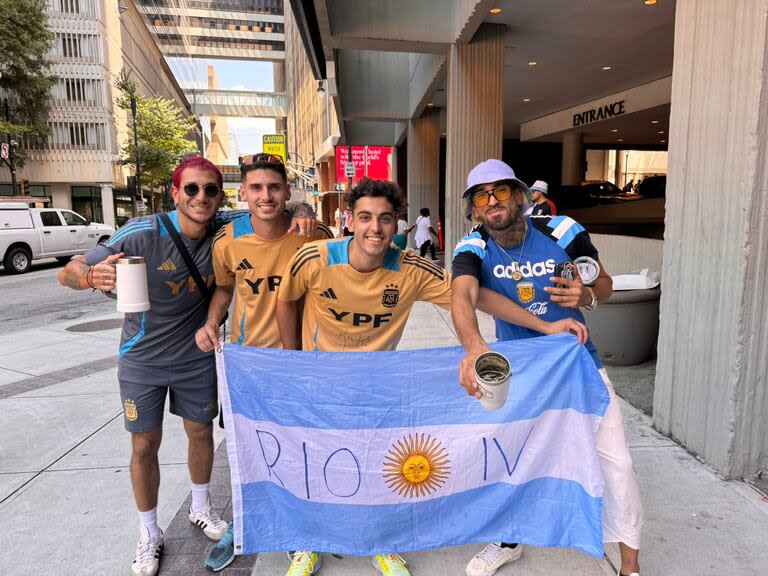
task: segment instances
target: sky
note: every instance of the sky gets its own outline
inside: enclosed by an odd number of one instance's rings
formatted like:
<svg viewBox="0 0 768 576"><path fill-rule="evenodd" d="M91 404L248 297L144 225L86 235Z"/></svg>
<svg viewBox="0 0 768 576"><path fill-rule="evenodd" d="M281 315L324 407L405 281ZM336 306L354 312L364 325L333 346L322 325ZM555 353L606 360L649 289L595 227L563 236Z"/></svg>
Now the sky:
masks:
<svg viewBox="0 0 768 576"><path fill-rule="evenodd" d="M274 91L272 63L268 62L180 58L166 58L181 88L207 87L207 64L213 64L220 89L239 90ZM260 118L240 118L228 117L227 121L230 135L235 137L240 155L262 151L262 134L275 134L275 120ZM206 131L211 130L207 118L202 118L201 123Z"/></svg>

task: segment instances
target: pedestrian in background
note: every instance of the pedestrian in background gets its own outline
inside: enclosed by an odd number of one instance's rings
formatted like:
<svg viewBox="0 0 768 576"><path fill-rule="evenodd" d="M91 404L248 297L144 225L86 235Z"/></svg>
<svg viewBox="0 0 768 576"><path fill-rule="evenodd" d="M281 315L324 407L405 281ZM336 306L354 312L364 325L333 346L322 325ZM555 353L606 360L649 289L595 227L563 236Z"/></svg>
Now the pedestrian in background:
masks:
<svg viewBox="0 0 768 576"><path fill-rule="evenodd" d="M404 251L407 249L407 239L408 235L417 225L413 225L409 227L405 219L406 217L408 204L406 203L402 208L398 216L397 231L393 239L393 245Z"/></svg>
<svg viewBox="0 0 768 576"><path fill-rule="evenodd" d="M535 216L539 216L543 215L552 216L557 215L557 211L554 202L546 197L548 193L548 183L542 180L537 180L530 188L532 195L532 210L530 215Z"/></svg>
<svg viewBox="0 0 768 576"><path fill-rule="evenodd" d="M432 261L436 261L435 250L435 246L432 237L437 238L437 234L433 228L431 223L430 212L428 208L422 208L415 224L416 228L415 240L416 244L419 248L421 258L426 256L427 251L429 250Z"/></svg>
<svg viewBox="0 0 768 576"><path fill-rule="evenodd" d="M351 225L352 212L348 208L343 211L342 216L342 221L341 226L342 228L341 232L341 236L344 237L352 236Z"/></svg>

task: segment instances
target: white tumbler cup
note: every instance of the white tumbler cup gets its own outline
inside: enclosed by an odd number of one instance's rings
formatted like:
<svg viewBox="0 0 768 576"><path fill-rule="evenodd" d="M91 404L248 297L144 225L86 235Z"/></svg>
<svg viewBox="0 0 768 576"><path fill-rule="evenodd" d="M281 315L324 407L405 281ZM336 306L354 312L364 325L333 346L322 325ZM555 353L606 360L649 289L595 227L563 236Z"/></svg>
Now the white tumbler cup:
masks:
<svg viewBox="0 0 768 576"><path fill-rule="evenodd" d="M118 260L116 266L117 311L127 313L143 312L150 309L147 280L147 271L144 257L126 257Z"/></svg>
<svg viewBox="0 0 768 576"><path fill-rule="evenodd" d="M502 408L507 400L511 371L510 364L506 357L496 352L486 352L477 357L474 367L476 380L483 393L480 403L488 410L498 410Z"/></svg>

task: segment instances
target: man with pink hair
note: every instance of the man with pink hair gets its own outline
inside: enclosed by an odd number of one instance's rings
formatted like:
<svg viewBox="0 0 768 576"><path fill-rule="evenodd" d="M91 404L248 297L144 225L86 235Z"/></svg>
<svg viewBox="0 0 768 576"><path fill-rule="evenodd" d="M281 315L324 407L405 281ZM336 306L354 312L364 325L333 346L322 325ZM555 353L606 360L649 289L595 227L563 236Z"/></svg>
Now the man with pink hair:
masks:
<svg viewBox="0 0 768 576"><path fill-rule="evenodd" d="M205 323L214 282L211 254L213 223L223 197L221 171L212 163L199 155L185 159L174 171L171 193L177 209L166 214L132 218L105 243L83 255L74 257L59 274L60 284L75 289L91 289L109 292L115 288L115 262L124 256L141 256L146 262L150 311L125 314L119 351L118 378L126 428L131 434L132 451L130 467L132 485L140 521L140 536L131 570L135 576L154 576L158 571L163 545L163 534L156 521L160 473L158 458L166 397L170 396L170 412L182 418L188 439L188 466L192 484L192 501L189 511L190 522L202 530L209 539L217 542L226 533L228 525L211 506L208 490L214 454L212 422L218 414L215 359L212 352L203 352L196 345L195 332ZM188 267L177 243L184 247L194 266ZM201 283L196 280L193 268L197 269Z"/></svg>

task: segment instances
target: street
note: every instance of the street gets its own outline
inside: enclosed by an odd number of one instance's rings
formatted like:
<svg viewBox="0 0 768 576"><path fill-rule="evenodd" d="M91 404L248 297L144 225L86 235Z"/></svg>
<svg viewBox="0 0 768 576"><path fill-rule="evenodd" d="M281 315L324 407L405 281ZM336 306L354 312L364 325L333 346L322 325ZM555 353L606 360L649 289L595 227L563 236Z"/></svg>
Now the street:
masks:
<svg viewBox="0 0 768 576"><path fill-rule="evenodd" d="M17 330L46 325L60 320L73 320L89 315L107 313L114 310L114 301L88 290L77 292L66 289L59 285L56 276L64 265L55 259L35 260L29 273L18 275L9 273L0 266L0 334L8 334Z"/></svg>

